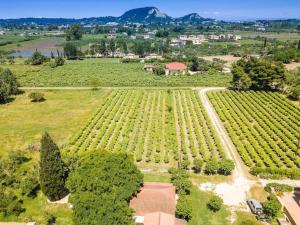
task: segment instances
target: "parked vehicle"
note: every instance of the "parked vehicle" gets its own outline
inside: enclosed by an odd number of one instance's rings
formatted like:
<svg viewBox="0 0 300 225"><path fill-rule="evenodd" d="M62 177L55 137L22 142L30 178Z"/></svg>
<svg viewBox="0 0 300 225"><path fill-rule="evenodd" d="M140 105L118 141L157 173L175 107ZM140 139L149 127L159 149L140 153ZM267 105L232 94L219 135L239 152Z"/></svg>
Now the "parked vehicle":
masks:
<svg viewBox="0 0 300 225"><path fill-rule="evenodd" d="M253 213L257 215L261 215L263 213L263 209L262 205L256 200L254 199L250 199L246 201L248 202L247 203L250 208L252 212Z"/></svg>

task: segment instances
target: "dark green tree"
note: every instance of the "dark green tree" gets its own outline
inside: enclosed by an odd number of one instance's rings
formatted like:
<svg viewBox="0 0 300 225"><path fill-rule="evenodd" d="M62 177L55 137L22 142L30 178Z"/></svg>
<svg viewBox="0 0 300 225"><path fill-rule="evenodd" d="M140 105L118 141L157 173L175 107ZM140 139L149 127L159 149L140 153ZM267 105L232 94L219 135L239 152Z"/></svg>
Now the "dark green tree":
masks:
<svg viewBox="0 0 300 225"><path fill-rule="evenodd" d="M267 38L264 39L264 44L263 48L266 49L267 45Z"/></svg>
<svg viewBox="0 0 300 225"><path fill-rule="evenodd" d="M233 74L233 78L232 83L233 87L237 89L238 90L246 90L250 88L252 83L251 84L251 79L249 77L245 72L242 67L235 65L233 65L232 74Z"/></svg>
<svg viewBox="0 0 300 225"><path fill-rule="evenodd" d="M190 202L186 196L184 195L182 196L180 196L176 206L176 217L182 219L186 220L187 221L191 220L192 216L192 206Z"/></svg>
<svg viewBox="0 0 300 225"><path fill-rule="evenodd" d="M300 40L298 41L298 45L297 49L300 50Z"/></svg>
<svg viewBox="0 0 300 225"><path fill-rule="evenodd" d="M76 24L72 25L70 27L66 32L66 39L67 41L76 40L80 40L82 38L83 34L82 30L80 25Z"/></svg>
<svg viewBox="0 0 300 225"><path fill-rule="evenodd" d="M270 218L275 218L277 216L281 209L281 205L277 199L276 196L272 195L271 194L268 198L268 201L263 204L263 209L265 214Z"/></svg>
<svg viewBox="0 0 300 225"><path fill-rule="evenodd" d="M223 201L220 197L216 196L213 196L209 201L207 204L207 207L214 212L215 212L219 211L222 207L223 203Z"/></svg>
<svg viewBox="0 0 300 225"><path fill-rule="evenodd" d="M41 54L40 52L36 51L35 51L32 56L29 60L29 63L32 65L40 65L47 61L47 57Z"/></svg>
<svg viewBox="0 0 300 225"><path fill-rule="evenodd" d="M219 168L218 162L216 160L212 159L213 160L209 160L206 164L205 167L205 171L203 171L207 174L216 174Z"/></svg>
<svg viewBox="0 0 300 225"><path fill-rule="evenodd" d="M200 173L204 163L203 164L203 160L199 159L195 159L194 161L194 165L193 169L195 172L196 173Z"/></svg>
<svg viewBox="0 0 300 225"><path fill-rule="evenodd" d="M15 76L9 69L4 69L3 71L0 67L0 103L6 103L8 102L11 95L15 95L19 93L19 84Z"/></svg>
<svg viewBox="0 0 300 225"><path fill-rule="evenodd" d="M189 179L189 175L187 171L183 169L181 169L173 168L169 170L169 172L171 175L171 183L176 187L176 191L178 194L182 194L185 195L190 193L192 186L192 184L190 180Z"/></svg>
<svg viewBox="0 0 300 225"><path fill-rule="evenodd" d="M228 160L224 159L225 160L221 160L219 163L218 173L226 176L232 174L230 173L234 170L235 166L232 160Z"/></svg>
<svg viewBox="0 0 300 225"><path fill-rule="evenodd" d="M68 60L77 59L78 57L78 52L77 48L74 44L70 43L67 43L64 47L64 54Z"/></svg>
<svg viewBox="0 0 300 225"><path fill-rule="evenodd" d="M134 163L133 159L125 153L114 153L102 151L87 156L78 161L78 165L74 172L69 177L67 185L71 193L71 201L74 206L73 220L76 225L95 225L132 224L132 212L128 206L128 202L138 191L142 185L143 181L143 176Z"/></svg>
<svg viewBox="0 0 300 225"><path fill-rule="evenodd" d="M61 157L60 151L58 147L51 138L47 132L45 132L42 137L41 141L40 160L40 165L39 172L41 189L46 196L52 201L56 201L61 199L61 198L65 197L68 192L65 186L65 182L68 175L68 170Z"/></svg>

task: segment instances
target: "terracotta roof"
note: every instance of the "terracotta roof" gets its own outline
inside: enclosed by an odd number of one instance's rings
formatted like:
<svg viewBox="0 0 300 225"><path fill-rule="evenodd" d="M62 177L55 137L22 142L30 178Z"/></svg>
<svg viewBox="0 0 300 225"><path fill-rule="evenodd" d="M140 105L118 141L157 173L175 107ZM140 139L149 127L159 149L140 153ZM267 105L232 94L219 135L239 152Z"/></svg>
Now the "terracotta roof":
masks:
<svg viewBox="0 0 300 225"><path fill-rule="evenodd" d="M281 197L279 197L279 200L284 207L286 212L290 216L294 223L294 224L299 225L300 225L300 207L298 203L300 200L300 195L286 194Z"/></svg>
<svg viewBox="0 0 300 225"><path fill-rule="evenodd" d="M174 62L172 63L170 63L165 66L167 68L165 69L172 70L177 70L175 71L180 70L186 70L187 68L187 67L184 63Z"/></svg>
<svg viewBox="0 0 300 225"><path fill-rule="evenodd" d="M166 213L168 214L175 215L176 202L175 195L175 188L172 184L152 183L145 183L140 193L134 198L130 202L130 207L135 210L135 215L143 216L149 213L160 212Z"/></svg>
<svg viewBox="0 0 300 225"><path fill-rule="evenodd" d="M175 218L175 216L173 215L160 212L156 212L154 213L150 213L145 215L144 220L144 225L185 225L187 224L186 221L179 219Z"/></svg>

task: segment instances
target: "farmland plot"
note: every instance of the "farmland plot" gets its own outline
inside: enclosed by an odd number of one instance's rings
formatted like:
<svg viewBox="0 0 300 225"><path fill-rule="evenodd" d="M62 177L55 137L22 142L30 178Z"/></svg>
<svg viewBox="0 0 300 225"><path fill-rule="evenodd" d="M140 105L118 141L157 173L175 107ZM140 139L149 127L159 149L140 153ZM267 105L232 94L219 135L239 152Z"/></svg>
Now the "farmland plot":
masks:
<svg viewBox="0 0 300 225"><path fill-rule="evenodd" d="M300 111L299 107L289 102L278 94L274 93L249 91L247 92L222 91L218 92L209 92L208 96L220 118L228 132L240 155L246 165L252 168L253 173L258 174L270 174L283 175L291 177L298 177L300 174L300 152L299 147Z"/></svg>
<svg viewBox="0 0 300 225"><path fill-rule="evenodd" d="M74 135L70 141L70 145L65 149L65 154L72 155L81 156L89 152L104 149L111 151L126 151L134 155L135 160L140 163L145 163L173 165L180 159L187 160L192 164L194 158L201 158L205 160L213 158L217 160L225 157L221 144L201 103L197 92L185 90L180 91L152 90L119 90L111 93L98 110L78 133Z"/></svg>

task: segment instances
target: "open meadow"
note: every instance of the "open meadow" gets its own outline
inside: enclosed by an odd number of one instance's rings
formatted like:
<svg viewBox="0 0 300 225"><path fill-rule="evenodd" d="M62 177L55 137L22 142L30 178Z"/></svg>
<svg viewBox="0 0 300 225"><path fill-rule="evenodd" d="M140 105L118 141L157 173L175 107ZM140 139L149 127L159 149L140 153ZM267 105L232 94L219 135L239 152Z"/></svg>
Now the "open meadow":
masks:
<svg viewBox="0 0 300 225"><path fill-rule="evenodd" d="M69 61L62 67L52 68L48 65L34 66L24 64L22 60L18 60L17 64L3 66L11 69L16 75L18 80L22 86L29 87L42 87L85 86L89 87L93 86L106 87L184 87L207 86L228 86L233 76L217 72L207 73L190 76L185 75L179 76L157 76L152 73L148 73L143 70L144 64L140 63L120 63L118 59L87 59L80 61Z"/></svg>
<svg viewBox="0 0 300 225"><path fill-rule="evenodd" d="M46 101L39 103L32 103L28 97L29 91L21 95L15 97L15 100L5 105L0 105L0 155L2 156L13 150L26 149L31 145L39 144L41 135L44 131L48 131L60 145L66 143L71 135L76 132L78 128L85 123L90 115L102 102L109 91L69 91L41 91L45 95Z"/></svg>

